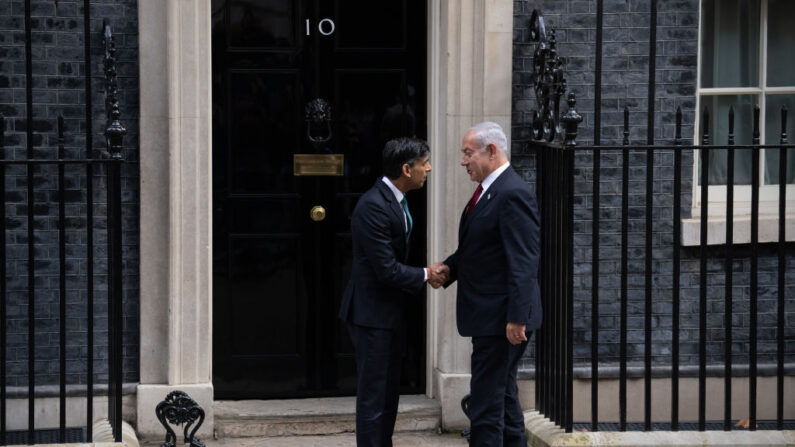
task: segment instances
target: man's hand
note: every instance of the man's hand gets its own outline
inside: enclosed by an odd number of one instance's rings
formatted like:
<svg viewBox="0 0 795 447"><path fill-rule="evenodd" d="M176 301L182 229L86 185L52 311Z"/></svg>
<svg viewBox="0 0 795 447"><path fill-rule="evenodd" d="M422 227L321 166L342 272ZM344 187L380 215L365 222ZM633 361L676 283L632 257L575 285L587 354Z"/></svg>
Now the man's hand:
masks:
<svg viewBox="0 0 795 447"><path fill-rule="evenodd" d="M506 338L512 345L516 345L521 343L527 340L525 332L525 325L523 324L509 322L506 326Z"/></svg>
<svg viewBox="0 0 795 447"><path fill-rule="evenodd" d="M434 288L439 288L449 280L449 267L441 262L436 263L432 264L428 267L429 271L429 276L428 283Z"/></svg>

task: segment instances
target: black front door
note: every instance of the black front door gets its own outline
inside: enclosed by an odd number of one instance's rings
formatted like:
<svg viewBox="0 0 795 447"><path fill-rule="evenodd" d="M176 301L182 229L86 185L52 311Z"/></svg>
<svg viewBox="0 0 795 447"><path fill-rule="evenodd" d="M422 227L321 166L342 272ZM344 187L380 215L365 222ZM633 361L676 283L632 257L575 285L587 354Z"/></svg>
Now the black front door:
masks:
<svg viewBox="0 0 795 447"><path fill-rule="evenodd" d="M410 0L213 0L213 273L214 387L218 399L275 398L345 395L355 394L355 363L346 326L336 318L341 295L349 277L351 260L350 216L360 195L372 186L381 173L381 151L386 140L404 135L426 137L425 39L425 2ZM402 385L402 393L424 393L425 301L421 295L409 307ZM411 246L411 263L425 266L425 189L408 194L415 222Z"/></svg>

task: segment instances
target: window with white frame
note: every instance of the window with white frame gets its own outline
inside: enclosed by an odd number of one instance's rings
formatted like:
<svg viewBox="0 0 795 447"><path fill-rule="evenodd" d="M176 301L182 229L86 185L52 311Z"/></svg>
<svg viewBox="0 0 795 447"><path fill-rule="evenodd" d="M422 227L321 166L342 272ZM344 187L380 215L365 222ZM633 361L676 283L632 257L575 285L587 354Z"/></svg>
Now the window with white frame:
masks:
<svg viewBox="0 0 795 447"><path fill-rule="evenodd" d="M790 143L795 135L795 0L701 0L697 108L695 142L699 143L702 129L701 114L706 106L710 111L709 130L712 144L723 145L727 143L729 131L729 108L734 107L734 134L736 144L750 144L753 130L753 111L755 104L760 106L760 135L762 144L776 144L780 142L782 105L788 109L787 127ZM761 150L760 163L760 214L773 214L778 213L779 149ZM726 214L727 150L712 150L709 159L709 215ZM736 149L735 153L734 172L735 215L750 214L752 150ZM788 203L795 198L795 150L788 149L786 178ZM693 216L700 215L700 161L694 167Z"/></svg>

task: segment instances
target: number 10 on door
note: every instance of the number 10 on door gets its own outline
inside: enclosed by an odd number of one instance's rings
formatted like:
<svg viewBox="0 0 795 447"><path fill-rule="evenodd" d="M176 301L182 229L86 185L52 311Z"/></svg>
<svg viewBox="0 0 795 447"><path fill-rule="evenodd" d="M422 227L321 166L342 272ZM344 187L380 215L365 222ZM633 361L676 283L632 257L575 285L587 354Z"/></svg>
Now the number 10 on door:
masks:
<svg viewBox="0 0 795 447"><path fill-rule="evenodd" d="M325 36L328 36L334 33L335 29L335 24L333 20L328 18L324 18L318 22L317 28L320 33ZM306 19L306 35L309 36L311 32L311 28L310 19Z"/></svg>

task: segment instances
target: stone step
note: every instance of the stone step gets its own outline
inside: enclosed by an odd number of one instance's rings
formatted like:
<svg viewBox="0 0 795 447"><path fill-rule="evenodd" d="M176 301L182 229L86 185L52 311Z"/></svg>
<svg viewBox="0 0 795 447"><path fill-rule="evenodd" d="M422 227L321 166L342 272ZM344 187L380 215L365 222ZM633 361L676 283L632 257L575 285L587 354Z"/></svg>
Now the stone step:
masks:
<svg viewBox="0 0 795 447"><path fill-rule="evenodd" d="M324 435L353 432L355 428L355 397L339 397L284 400L218 401L214 402L215 434L216 439L254 437ZM395 432L433 431L439 427L441 415L440 403L423 395L405 395L400 397Z"/></svg>
<svg viewBox="0 0 795 447"><path fill-rule="evenodd" d="M342 434L276 437L226 438L215 440L200 439L207 447L350 447L356 445L355 433L344 433ZM402 432L393 434L393 446L398 447L467 447L469 443L458 433L450 433L440 434L434 432ZM160 447L160 443L145 444L146 447Z"/></svg>

